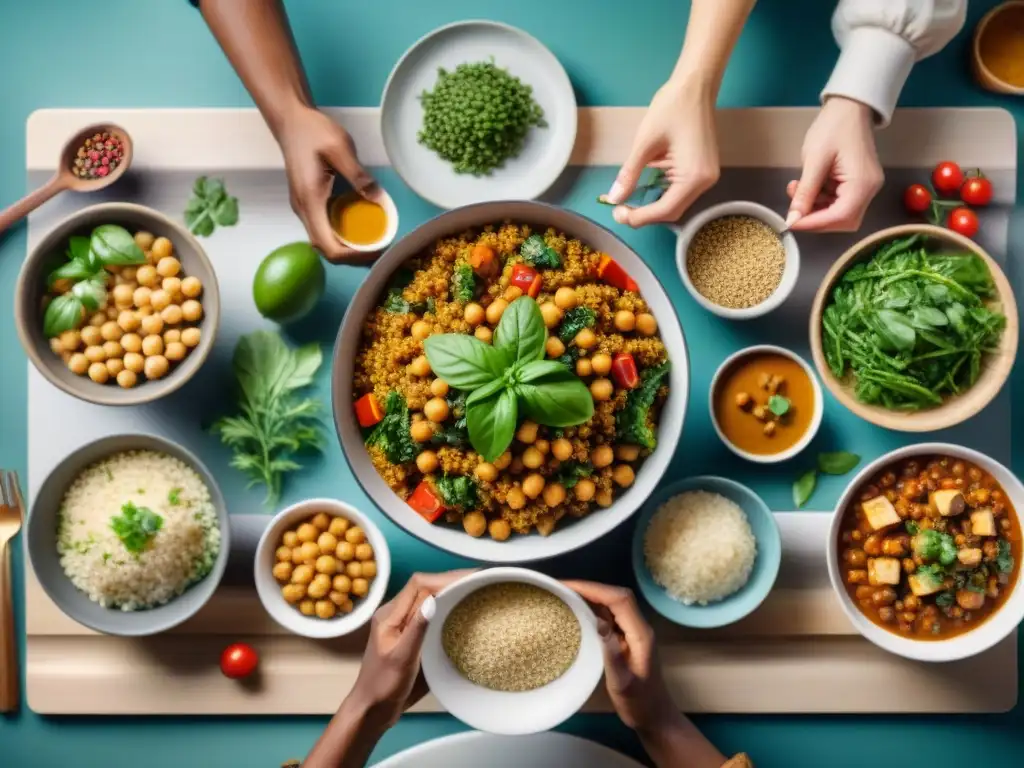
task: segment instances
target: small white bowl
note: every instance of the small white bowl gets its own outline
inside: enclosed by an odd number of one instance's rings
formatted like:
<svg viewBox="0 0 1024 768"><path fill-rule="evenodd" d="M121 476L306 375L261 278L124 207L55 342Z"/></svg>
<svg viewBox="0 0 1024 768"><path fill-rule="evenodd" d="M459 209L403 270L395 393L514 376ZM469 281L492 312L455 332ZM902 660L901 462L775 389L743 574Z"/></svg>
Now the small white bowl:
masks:
<svg viewBox="0 0 1024 768"><path fill-rule="evenodd" d="M366 253L373 253L383 251L391 245L397 236L399 221L398 210L392 198L382 187L378 187L378 192L371 201L381 206L384 210L387 220L387 224L384 235L376 242L368 244L357 244L343 238L336 233L336 238L346 246L356 251ZM333 205L333 198L330 204ZM342 198L347 197L342 194Z"/></svg>
<svg viewBox="0 0 1024 768"><path fill-rule="evenodd" d="M778 463L789 459L800 453L815 437L820 427L823 416L823 392L813 368L797 354L785 348L773 345L755 345L740 350L726 358L716 371L709 387L709 409L713 426L717 434L724 444L736 455L751 462L766 464ZM803 437L788 449L775 454L758 454L750 453L734 445L725 435L718 422L715 410L715 394L721 378L725 373L737 360L752 354L777 354L788 358L798 363L808 376L811 382L814 395L814 412L810 423Z"/></svg>
<svg viewBox="0 0 1024 768"><path fill-rule="evenodd" d="M374 522L365 514L344 502L323 498L315 498L299 502L282 510L271 521L258 542L254 564L254 575L257 592L266 610L277 623L298 635L319 639L340 637L352 633L367 623L382 602L387 590L391 567L390 553L385 538ZM374 558L377 564L377 574L372 581L367 595L354 600L355 608L350 614L337 614L334 618L326 620L302 615L295 605L287 604L281 593L281 586L271 572L276 559L276 550L285 531L319 512L325 512L331 516L340 516L361 527L374 550Z"/></svg>
<svg viewBox="0 0 1024 768"><path fill-rule="evenodd" d="M436 596L436 610L428 628L421 656L423 673L431 691L447 711L474 729L502 735L525 735L551 730L579 711L595 689L603 674L603 658L596 617L582 598L553 578L531 570L511 567L496 567L474 573L450 585ZM504 582L516 582L530 584L549 591L567 604L579 622L582 634L579 652L572 666L559 678L540 688L524 692L501 692L480 686L466 679L454 666L443 649L441 632L451 610L471 593L485 586Z"/></svg>
<svg viewBox="0 0 1024 768"><path fill-rule="evenodd" d="M680 226L670 227L677 233L676 256L677 267L683 284L696 301L707 310L721 317L732 320L746 320L761 317L778 308L792 292L797 282L799 271L799 250L794 235L786 229L785 220L776 212L758 203L747 201L731 201L712 206L695 215ZM762 221L779 234L785 251L785 263L780 283L772 294L760 304L742 309L723 307L709 300L698 291L690 279L686 265L687 253L691 242L698 231L711 221L728 216L747 216Z"/></svg>
<svg viewBox="0 0 1024 768"><path fill-rule="evenodd" d="M1024 585L1019 574L1010 595L994 614L966 633L944 640L916 640L895 634L873 623L855 606L842 581L837 543L840 533L843 513L854 500L858 491L867 480L881 469L904 458L943 455L970 461L993 476L1009 499L1015 515L1024 509L1024 485L1007 467L982 453L960 446L944 443L921 443L900 448L883 455L863 468L850 482L840 498L833 515L826 545L827 570L835 593L844 612L857 630L867 639L884 650L909 659L926 662L952 662L977 655L1002 641L1024 621Z"/></svg>

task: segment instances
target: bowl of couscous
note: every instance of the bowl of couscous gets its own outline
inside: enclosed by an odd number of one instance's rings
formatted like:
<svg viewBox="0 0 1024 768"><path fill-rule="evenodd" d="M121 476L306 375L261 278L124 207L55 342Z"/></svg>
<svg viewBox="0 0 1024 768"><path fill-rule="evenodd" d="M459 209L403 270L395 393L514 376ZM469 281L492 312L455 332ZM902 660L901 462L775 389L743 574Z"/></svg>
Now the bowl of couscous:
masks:
<svg viewBox="0 0 1024 768"><path fill-rule="evenodd" d="M437 217L400 240L378 261L348 308L336 343L332 387L335 420L341 444L357 479L376 504L400 527L443 550L487 562L523 562L555 556L582 547L613 529L635 512L664 474L681 434L688 389L688 360L683 332L667 294L645 263L612 233L574 212L530 201L471 205Z"/></svg>

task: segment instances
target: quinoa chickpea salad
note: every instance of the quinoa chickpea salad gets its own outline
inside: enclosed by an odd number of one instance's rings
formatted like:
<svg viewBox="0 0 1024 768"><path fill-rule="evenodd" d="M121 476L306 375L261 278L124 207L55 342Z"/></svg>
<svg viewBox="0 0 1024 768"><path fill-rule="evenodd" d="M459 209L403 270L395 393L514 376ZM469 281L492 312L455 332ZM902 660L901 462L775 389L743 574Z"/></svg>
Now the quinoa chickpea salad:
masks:
<svg viewBox="0 0 1024 768"><path fill-rule="evenodd" d="M611 505L617 493L633 484L638 467L656 446L658 421L668 390L669 361L654 318L632 279L612 258L552 229L539 233L524 225L504 222L437 240L430 248L409 260L392 278L378 306L364 322L354 370L354 407L373 465L390 487L427 521L462 526L470 536L507 540L513 533L550 535L564 517L577 518Z"/></svg>

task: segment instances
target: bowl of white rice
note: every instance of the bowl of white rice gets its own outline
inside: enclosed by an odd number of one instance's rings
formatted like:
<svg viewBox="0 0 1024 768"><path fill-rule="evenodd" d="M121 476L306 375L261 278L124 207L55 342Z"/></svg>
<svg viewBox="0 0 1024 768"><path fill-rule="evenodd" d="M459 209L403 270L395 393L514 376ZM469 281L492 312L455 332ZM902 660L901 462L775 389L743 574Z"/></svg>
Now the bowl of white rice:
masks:
<svg viewBox="0 0 1024 768"><path fill-rule="evenodd" d="M774 586L781 560L781 538L776 520L763 500L749 488L727 478L704 476L687 479L660 489L645 504L638 518L633 540L632 563L640 592L657 612L676 624L696 628L722 627L746 617L762 603Z"/></svg>
<svg viewBox="0 0 1024 768"><path fill-rule="evenodd" d="M229 550L227 509L214 478L194 454L165 439L148 434L112 435L83 446L64 459L45 480L35 498L27 524L27 545L34 572L50 599L70 618L96 631L119 636L146 636L164 631L192 617L213 595L224 573Z"/></svg>

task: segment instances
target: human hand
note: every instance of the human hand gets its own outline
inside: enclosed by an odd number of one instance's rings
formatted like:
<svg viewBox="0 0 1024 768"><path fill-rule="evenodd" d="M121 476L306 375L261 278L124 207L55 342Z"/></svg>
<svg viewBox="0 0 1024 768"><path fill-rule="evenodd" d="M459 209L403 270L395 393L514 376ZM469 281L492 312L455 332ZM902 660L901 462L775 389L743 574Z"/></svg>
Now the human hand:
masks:
<svg viewBox="0 0 1024 768"><path fill-rule="evenodd" d="M638 129L630 154L606 197L607 201L616 205L612 215L617 223L640 227L653 223L676 221L698 197L716 183L720 174L719 159L714 117L714 94L705 88L682 79L668 81L655 95ZM635 208L626 204L646 166L662 170L669 185L658 200Z"/></svg>
<svg viewBox="0 0 1024 768"><path fill-rule="evenodd" d="M583 581L565 581L566 585L582 596L594 609L598 617L598 627L604 650L606 686L616 712L627 726L641 732L649 732L675 724L681 717L667 689L658 658L653 630L641 614L632 591L624 588Z"/></svg>
<svg viewBox="0 0 1024 768"><path fill-rule="evenodd" d="M353 141L348 132L325 114L314 108L303 107L281 122L278 138L285 161L292 208L305 226L311 242L330 262L337 264L357 264L372 260L376 255L356 251L341 243L331 226L328 214L328 203L332 190L335 171L341 174L360 195L373 201L379 190L375 181L359 162Z"/></svg>
<svg viewBox="0 0 1024 768"><path fill-rule="evenodd" d="M878 159L874 136L873 115L870 108L858 102L840 97L832 97L826 101L808 132L803 143L803 168L801 180L788 183L787 192L792 200L786 224L794 231L855 231L860 227L869 204L883 184L884 175Z"/></svg>

